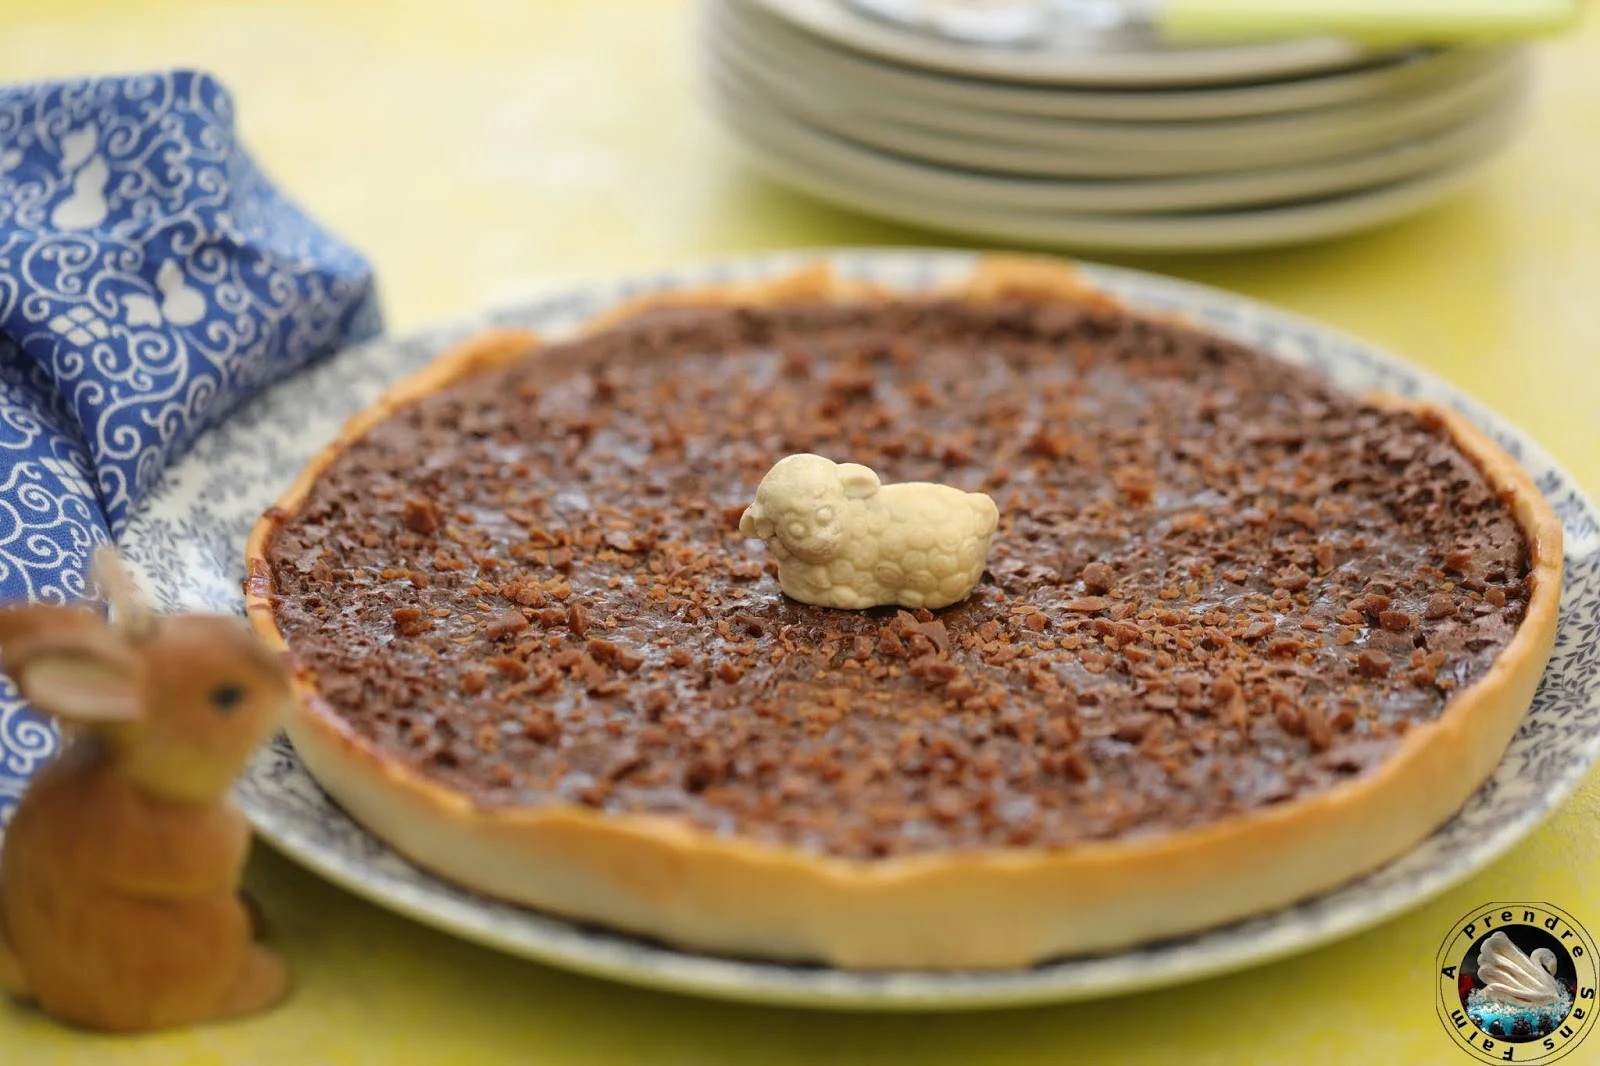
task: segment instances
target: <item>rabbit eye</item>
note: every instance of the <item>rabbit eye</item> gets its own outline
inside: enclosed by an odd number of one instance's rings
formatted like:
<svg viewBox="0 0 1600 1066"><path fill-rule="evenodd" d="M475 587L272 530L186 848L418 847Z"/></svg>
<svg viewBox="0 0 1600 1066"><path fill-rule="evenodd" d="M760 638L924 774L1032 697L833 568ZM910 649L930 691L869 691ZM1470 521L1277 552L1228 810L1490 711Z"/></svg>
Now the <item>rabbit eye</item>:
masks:
<svg viewBox="0 0 1600 1066"><path fill-rule="evenodd" d="M834 511L832 507L827 506L823 506L816 511L816 518L820 521L825 523L833 520L834 516Z"/></svg>
<svg viewBox="0 0 1600 1066"><path fill-rule="evenodd" d="M790 523L788 529L791 536L798 539L803 538L807 535L807 529L803 522L796 521Z"/></svg>
<svg viewBox="0 0 1600 1066"><path fill-rule="evenodd" d="M209 699L213 707L217 710L224 713L233 711L242 701L245 695L244 690L239 684L221 684L211 691Z"/></svg>

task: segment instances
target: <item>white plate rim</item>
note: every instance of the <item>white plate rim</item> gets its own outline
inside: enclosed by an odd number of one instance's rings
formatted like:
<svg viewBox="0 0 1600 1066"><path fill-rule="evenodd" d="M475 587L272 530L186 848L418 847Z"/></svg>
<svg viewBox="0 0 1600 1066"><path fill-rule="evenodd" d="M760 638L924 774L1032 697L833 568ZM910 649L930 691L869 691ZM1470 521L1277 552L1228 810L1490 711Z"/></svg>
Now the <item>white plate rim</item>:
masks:
<svg viewBox="0 0 1600 1066"><path fill-rule="evenodd" d="M1301 203L1253 209L1185 214L1104 214L1040 211L1008 212L979 205L941 203L843 181L767 143L721 100L713 99L713 107L756 168L780 184L833 205L915 227L996 243L1055 249L1188 253L1258 249L1341 236L1391 223L1434 204L1463 189L1489 162L1480 159L1368 190Z"/></svg>
<svg viewBox="0 0 1600 1066"><path fill-rule="evenodd" d="M1309 37L1277 42L1115 52L1082 52L1048 49L972 47L877 21L837 0L733 0L758 5L768 13L796 27L843 48L926 69L1013 82L1122 87L1217 84L1294 77L1364 66L1406 49L1375 53L1350 41L1329 37Z"/></svg>
<svg viewBox="0 0 1600 1066"><path fill-rule="evenodd" d="M1229 173L1109 181L1012 177L948 167L887 153L768 112L761 131L747 139L789 143L789 157L806 159L810 169L904 197L911 196L959 210L970 203L1006 213L1161 214L1183 211L1247 211L1278 203L1325 199L1411 179L1485 159L1501 150L1515 135L1522 105L1513 100L1462 125L1433 137L1365 153L1313 163ZM748 98L737 105L749 108Z"/></svg>
<svg viewBox="0 0 1600 1066"><path fill-rule="evenodd" d="M262 837L323 876L392 909L472 941L567 968L637 984L728 999L832 1008L913 1010L999 1007L1097 997L1171 984L1259 964L1323 944L1387 920L1456 885L1493 861L1544 821L1573 790L1600 753L1600 692L1585 682L1573 691L1557 687L1556 663L1564 653L1585 670L1600 670L1600 625L1585 626L1564 602L1561 634L1547 682L1549 701L1570 701L1589 722L1579 744L1560 750L1566 760L1557 777L1542 774L1512 818L1489 822L1494 833L1476 838L1445 867L1383 883L1412 856L1351 886L1263 918L1147 949L996 974L865 974L698 956L471 897L448 886L420 874L367 835L359 854L329 850L306 836L279 806L261 806L242 788L241 803ZM1569 516L1568 583L1579 581L1586 601L1600 599L1600 512L1536 442L1440 378L1362 341L1297 315L1206 286L1120 268L1081 264L1091 281L1152 311L1189 311L1223 333L1246 334L1296 362L1326 358L1337 382L1355 375L1390 375L1397 390L1446 401L1484 428L1533 469ZM356 347L254 401L236 416L239 433L249 435L253 416L294 407L315 390L379 366L391 380L414 368L388 358L409 344L413 356L432 354L475 329L533 318L584 315L638 292L769 275L826 257L846 275L921 284L958 276L974 262L974 253L936 249L848 248L769 254L690 266L647 277L577 286L561 294L465 318L400 339L384 338ZM215 465L227 426L168 471L126 529L122 548L163 607L223 604L242 611L242 597L226 575L191 573L209 551L227 553L242 573L242 538L187 525L198 488L214 477L231 492L270 502L283 485L245 484ZM1530 716L1495 776L1462 813L1493 802L1523 776L1511 763L1527 733L1532 746L1546 730ZM245 784L271 777L292 754L281 739L259 757ZM356 410L386 383L364 380L360 389L328 394ZM522 935L510 937L489 918L498 913L522 920ZM162 574L202 584L163 591ZM1372 883L1379 885L1361 906L1348 903ZM270 463L280 446L253 444ZM285 485L299 467L272 472ZM394 870L410 870L411 883L392 880ZM1184 951L1195 942L1212 945L1209 952ZM1140 958L1166 959L1166 965L1137 964Z"/></svg>
<svg viewBox="0 0 1600 1066"><path fill-rule="evenodd" d="M1230 169L1193 171L1186 156L1150 165L1151 177L1066 177L985 170L987 159L977 142L935 134L895 144L872 140L872 131L852 131L849 119L819 120L775 100L723 55L708 55L702 73L714 109L744 112L747 119L736 119L749 139L770 145L784 140L788 144L770 149L793 159L805 159L813 171L846 177L900 197L910 194L958 208L969 202L1004 211L1054 211L1089 214L1167 214L1180 211L1252 210L1269 203L1322 199L1408 179L1488 157L1510 140L1527 97L1527 78L1519 76L1500 97L1445 128L1391 143L1305 161ZM1057 170L1136 170L1139 164L1121 162L1116 156L1047 153ZM944 158L916 153L932 141Z"/></svg>
<svg viewBox="0 0 1600 1066"><path fill-rule="evenodd" d="M1291 114L1157 123L1056 118L1045 120L994 113L969 113L946 105L915 116L888 93L860 94L834 89L827 78L801 78L709 27L699 42L704 67L794 119L864 145L933 164L1044 178L1122 177L1152 169L1175 174L1234 171L1325 160L1433 136L1485 115L1521 91L1531 76L1526 49L1508 49L1470 76L1445 84L1386 97Z"/></svg>
<svg viewBox="0 0 1600 1066"><path fill-rule="evenodd" d="M709 0L702 10L699 35L716 30L727 34L742 47L765 47L767 61L782 57L788 67L822 67L830 80L858 83L856 89L936 108L961 108L976 117L993 114L1040 119L1067 118L1132 122L1175 122L1237 118L1317 110L1468 79L1500 61L1508 46L1461 47L1415 54L1380 65L1313 77L1228 86L1165 90L1031 86L967 78L910 68L832 47L755 6L735 0Z"/></svg>

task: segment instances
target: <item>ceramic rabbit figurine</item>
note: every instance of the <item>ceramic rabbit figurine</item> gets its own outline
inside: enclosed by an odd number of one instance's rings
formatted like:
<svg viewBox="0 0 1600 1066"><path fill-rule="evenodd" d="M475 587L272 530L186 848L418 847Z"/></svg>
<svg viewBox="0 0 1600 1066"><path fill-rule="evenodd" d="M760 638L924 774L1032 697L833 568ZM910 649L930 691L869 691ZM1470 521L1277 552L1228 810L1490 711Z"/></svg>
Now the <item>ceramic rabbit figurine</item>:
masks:
<svg viewBox="0 0 1600 1066"><path fill-rule="evenodd" d="M283 959L253 942L252 921L238 890L249 843L249 828L228 797L231 783L255 748L270 735L291 694L281 661L233 618L201 615L154 616L140 601L112 552L103 548L94 561L95 576L112 607L113 623L88 608L33 604L0 608L0 664L30 702L60 720L68 740L62 754L35 777L16 808L0 849L0 988L36 1002L51 1015L85 1027L115 1031L139 1031L239 1017L271 1007L288 991Z"/></svg>

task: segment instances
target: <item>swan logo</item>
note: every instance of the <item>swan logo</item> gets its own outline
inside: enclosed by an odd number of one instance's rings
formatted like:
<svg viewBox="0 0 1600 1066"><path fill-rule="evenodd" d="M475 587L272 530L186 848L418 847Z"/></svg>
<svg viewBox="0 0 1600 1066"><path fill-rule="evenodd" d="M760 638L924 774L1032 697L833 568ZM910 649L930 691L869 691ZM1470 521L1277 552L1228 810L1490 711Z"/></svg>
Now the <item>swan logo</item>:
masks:
<svg viewBox="0 0 1600 1066"><path fill-rule="evenodd" d="M1599 953L1587 931L1563 910L1544 903L1492 903L1476 909L1459 921L1441 946L1436 965L1438 1013L1448 1033L1461 1048L1483 1062L1552 1063L1573 1051L1593 1027L1600 1005L1597 998Z"/></svg>

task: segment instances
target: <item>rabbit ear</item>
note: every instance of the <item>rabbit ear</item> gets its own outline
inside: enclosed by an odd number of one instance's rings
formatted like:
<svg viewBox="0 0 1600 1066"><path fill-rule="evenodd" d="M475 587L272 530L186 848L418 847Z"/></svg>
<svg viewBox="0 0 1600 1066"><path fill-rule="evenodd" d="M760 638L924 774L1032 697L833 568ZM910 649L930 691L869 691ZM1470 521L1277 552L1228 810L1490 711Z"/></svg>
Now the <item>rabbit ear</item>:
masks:
<svg viewBox="0 0 1600 1066"><path fill-rule="evenodd" d="M874 471L864 465L852 463L839 464L838 473L847 498L865 498L874 494L880 486L879 477Z"/></svg>
<svg viewBox="0 0 1600 1066"><path fill-rule="evenodd" d="M88 724L137 721L142 715L142 667L138 657L107 629L80 629L42 633L35 639L20 642L8 651L5 666L23 696L43 711L69 722Z"/></svg>
<svg viewBox="0 0 1600 1066"><path fill-rule="evenodd" d="M155 617L122 562L114 547L105 544L95 550L91 560L91 574L111 608L115 626L130 639L139 640L149 636L155 624Z"/></svg>
<svg viewBox="0 0 1600 1066"><path fill-rule="evenodd" d="M38 641L41 635L105 629L107 624L98 612L81 605L62 606L38 603L25 603L0 607L0 668L8 668L16 646Z"/></svg>

